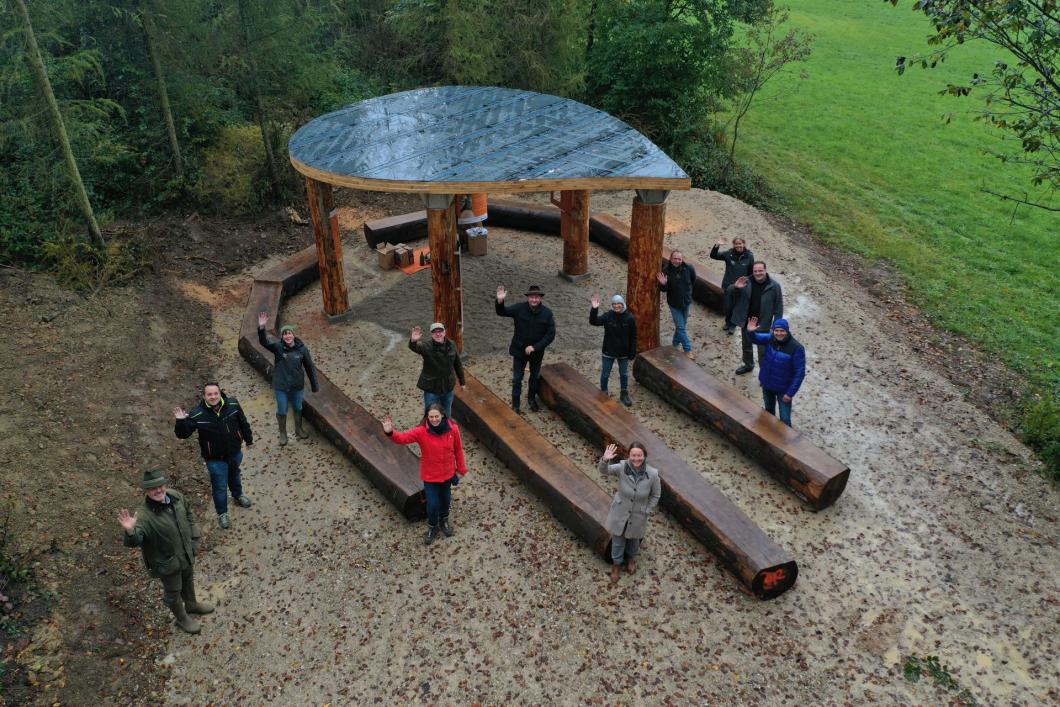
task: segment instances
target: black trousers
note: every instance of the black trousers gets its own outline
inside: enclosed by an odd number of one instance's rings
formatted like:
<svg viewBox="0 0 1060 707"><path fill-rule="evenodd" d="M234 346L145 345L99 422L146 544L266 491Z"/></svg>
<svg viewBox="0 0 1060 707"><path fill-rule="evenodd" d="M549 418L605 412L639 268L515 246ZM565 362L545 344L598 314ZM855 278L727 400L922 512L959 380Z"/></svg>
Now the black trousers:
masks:
<svg viewBox="0 0 1060 707"><path fill-rule="evenodd" d="M750 366L754 367L754 361L753 348L757 348L759 365L761 364L764 354L764 345L754 345L752 340L748 334L746 326L741 327L741 337L742 357L743 363Z"/></svg>
<svg viewBox="0 0 1060 707"><path fill-rule="evenodd" d="M513 402L519 401L521 394L522 382L527 364L529 364L530 374L528 385L528 395L531 400L537 396L544 351L536 351L529 356L513 356L512 395Z"/></svg>

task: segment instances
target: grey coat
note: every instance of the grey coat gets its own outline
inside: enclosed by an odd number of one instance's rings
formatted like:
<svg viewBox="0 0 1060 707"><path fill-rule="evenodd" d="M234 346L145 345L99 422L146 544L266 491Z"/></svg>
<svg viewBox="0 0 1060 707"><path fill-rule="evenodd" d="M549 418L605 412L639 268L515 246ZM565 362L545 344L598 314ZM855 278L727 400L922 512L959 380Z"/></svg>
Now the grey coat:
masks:
<svg viewBox="0 0 1060 707"><path fill-rule="evenodd" d="M775 320L783 318L783 298L781 284L770 276L762 294L757 332L767 332L771 330L771 325ZM751 296L752 281L749 277L748 284L739 290L733 284L728 287L733 291L735 299L733 311L730 321L742 328L746 323L748 318Z"/></svg>
<svg viewBox="0 0 1060 707"><path fill-rule="evenodd" d="M642 478L639 483L634 484L634 475L628 461L623 461L616 464L608 464L602 457L597 467L604 475L616 475L619 479L619 487L614 497L606 522L606 528L610 534L630 539L640 539L645 536L647 519L657 506L661 497L661 484L658 472L655 468L645 464L646 478Z"/></svg>

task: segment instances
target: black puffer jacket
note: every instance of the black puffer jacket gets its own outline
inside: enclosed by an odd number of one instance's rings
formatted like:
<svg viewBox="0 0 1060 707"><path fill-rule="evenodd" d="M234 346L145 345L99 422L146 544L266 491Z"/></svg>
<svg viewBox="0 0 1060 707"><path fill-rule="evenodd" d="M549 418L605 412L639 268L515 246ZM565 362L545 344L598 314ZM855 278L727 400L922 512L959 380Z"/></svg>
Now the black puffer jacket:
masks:
<svg viewBox="0 0 1060 707"><path fill-rule="evenodd" d="M720 246L715 244L709 255L711 259L724 261L726 266L722 282L723 290L735 282L741 276L751 276L754 257L751 251L746 248L741 254L732 249L720 251Z"/></svg>
<svg viewBox="0 0 1060 707"><path fill-rule="evenodd" d="M514 334L509 347L509 354L513 356L525 357L525 348L529 345L533 346L536 354L543 354L545 348L554 340L556 333L553 315L550 309L541 303L534 311L526 301L509 306L505 306L502 301L494 301L497 316L510 317L515 320Z"/></svg>
<svg viewBox="0 0 1060 707"><path fill-rule="evenodd" d="M635 357L637 349L637 337L636 322L633 314L624 307L622 311L617 313L612 310L600 315L597 308L592 308L590 312L590 325L604 327L604 336L602 348L603 355L610 357L627 359Z"/></svg>
<svg viewBox="0 0 1060 707"><path fill-rule="evenodd" d="M259 344L274 354L274 365L272 379L272 385L275 390L298 390L304 388L303 368L309 379L312 392L319 392L315 368L308 348L299 338L295 337L293 346L288 347L282 340L266 335L264 328L258 327L258 334Z"/></svg>
<svg viewBox="0 0 1060 707"><path fill-rule="evenodd" d="M242 409L235 398L225 396L222 391L221 404L216 412L203 401L188 413L186 418L175 420L175 433L178 438L185 439L197 432L201 453L204 460L225 460L233 457L240 452L243 442L249 447L253 442L251 429Z"/></svg>
<svg viewBox="0 0 1060 707"><path fill-rule="evenodd" d="M667 302L670 307L682 308L691 304L694 285L696 278L695 269L685 261L676 269L671 263L667 262L662 272L667 276L667 285L659 284L659 289L667 293Z"/></svg>

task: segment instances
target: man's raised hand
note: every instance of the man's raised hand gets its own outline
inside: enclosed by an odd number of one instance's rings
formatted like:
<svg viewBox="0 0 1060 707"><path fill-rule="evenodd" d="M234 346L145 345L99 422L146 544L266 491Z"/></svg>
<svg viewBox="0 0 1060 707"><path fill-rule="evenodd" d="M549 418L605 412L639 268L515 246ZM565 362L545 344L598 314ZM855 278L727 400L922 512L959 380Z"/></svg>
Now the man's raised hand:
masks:
<svg viewBox="0 0 1060 707"><path fill-rule="evenodd" d="M601 299L599 295L593 294L591 297L591 305L593 309L598 309L601 303Z"/></svg>
<svg viewBox="0 0 1060 707"><path fill-rule="evenodd" d="M131 533L134 531L137 521L137 513L129 514L128 509L122 508L118 513L118 521L126 533Z"/></svg>
<svg viewBox="0 0 1060 707"><path fill-rule="evenodd" d="M418 325L413 327L410 334L410 341L417 342L421 339L422 335L422 328Z"/></svg>
<svg viewBox="0 0 1060 707"><path fill-rule="evenodd" d="M267 311L262 311L258 313L258 317L257 319L259 328L264 328L268 322L269 314Z"/></svg>
<svg viewBox="0 0 1060 707"><path fill-rule="evenodd" d="M499 285L496 290L496 298L498 302L503 302L505 299L507 294L506 289L503 285Z"/></svg>
<svg viewBox="0 0 1060 707"><path fill-rule="evenodd" d="M182 407L178 406L173 409L173 414L176 419L184 419L188 417L187 413Z"/></svg>
<svg viewBox="0 0 1060 707"><path fill-rule="evenodd" d="M668 283L668 277L665 273L659 272L656 275L657 279L660 284L665 285Z"/></svg>

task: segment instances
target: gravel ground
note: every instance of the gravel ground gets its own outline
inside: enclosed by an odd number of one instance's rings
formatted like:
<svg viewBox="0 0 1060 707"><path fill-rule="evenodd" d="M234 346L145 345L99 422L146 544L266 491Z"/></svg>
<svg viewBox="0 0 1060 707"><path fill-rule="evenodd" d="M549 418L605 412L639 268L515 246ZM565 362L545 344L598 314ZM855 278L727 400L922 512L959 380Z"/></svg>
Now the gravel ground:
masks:
<svg viewBox="0 0 1060 707"><path fill-rule="evenodd" d="M971 403L918 354L921 331L896 332L885 305L799 240L777 230L755 209L719 194L694 190L669 197L667 244L704 263L717 237L741 234L782 285L793 334L808 347L808 376L794 408L795 427L852 468L845 494L833 508L814 514L737 450L633 383L634 412L796 558L801 571L795 588L774 601L757 601L665 512L652 517L640 571L611 588L604 563L566 530L514 476L468 435L466 445L471 474L454 494L455 537L422 547L423 525L407 523L342 455L318 435L277 447L270 387L236 353L242 297L215 305L213 326L227 354L219 369L223 385L243 401L260 441L246 456L244 482L256 506L233 511L233 526L199 562L199 586L220 605L198 637L169 637L167 699L170 704L553 703L806 704L947 703L959 695L926 678L914 684L901 676L906 655L938 655L958 685L983 704L1057 704L1060 559L1055 488L1037 474L1031 453ZM321 313L318 286L289 300L281 319L297 323L320 368L374 415L389 411L403 430L417 422L421 402L415 383L419 359L404 347L409 328L431 322L429 273L380 272L358 231L365 212L342 209L353 321L329 326ZM517 293L530 283L543 284L560 332L545 361L568 361L592 379L598 375L600 330L587 326L589 296L624 290L625 262L593 246L590 280L573 285L558 278L560 239L494 228L485 258L467 258L464 274L468 369L503 398L508 386L510 321L494 317L491 296L501 282ZM757 380L732 374L739 361L739 339L722 334L719 318L696 305L690 323L701 366L759 399ZM610 493L614 489L593 470L598 453L548 411L524 415ZM630 193L594 193L594 210L629 219ZM279 256L217 284L219 289L246 293L251 276L278 261ZM667 342L673 326L664 312L662 331Z"/></svg>

